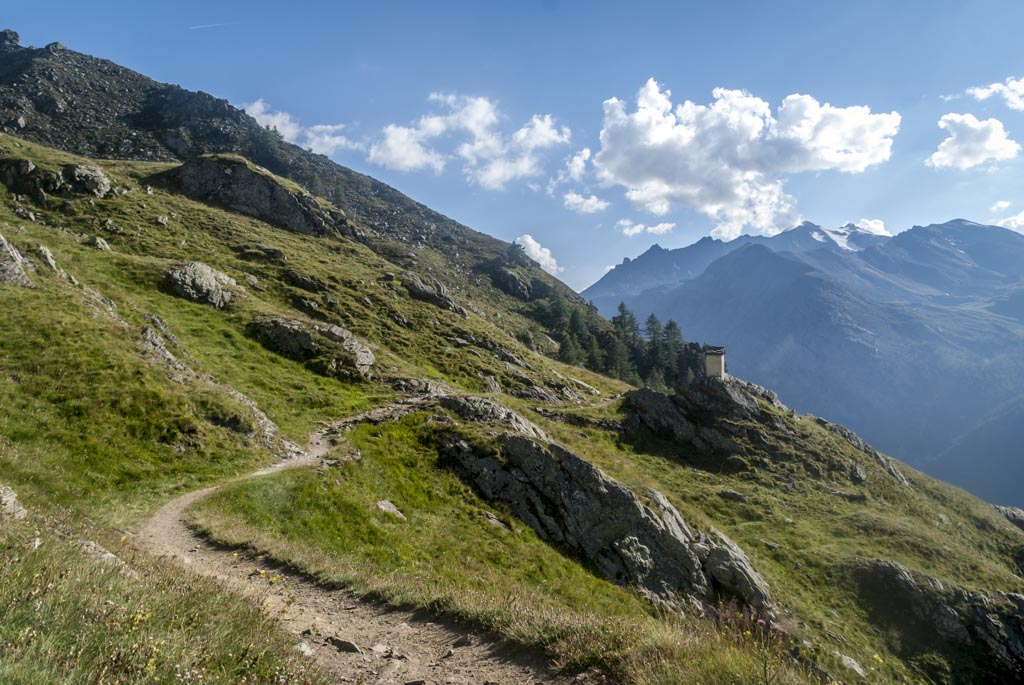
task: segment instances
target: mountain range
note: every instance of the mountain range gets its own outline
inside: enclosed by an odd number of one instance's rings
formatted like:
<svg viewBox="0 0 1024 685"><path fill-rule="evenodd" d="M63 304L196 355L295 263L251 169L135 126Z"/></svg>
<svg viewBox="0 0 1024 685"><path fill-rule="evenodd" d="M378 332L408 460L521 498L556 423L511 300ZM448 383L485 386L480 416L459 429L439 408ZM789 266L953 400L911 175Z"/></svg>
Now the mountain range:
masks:
<svg viewBox="0 0 1024 685"><path fill-rule="evenodd" d="M1024 476L1024 465L1015 455L1024 435L1020 389L1024 384L1024 236L1008 229L958 219L939 225L917 226L893 236L848 225L836 230L806 223L771 237L742 237L727 243L707 237L688 247L668 251L657 246L615 268L582 294L609 316L622 301L642 318L651 313L680 322L685 336L727 346L729 370L773 389L795 407L850 426L888 452L995 502L1024 504L1018 484Z"/></svg>

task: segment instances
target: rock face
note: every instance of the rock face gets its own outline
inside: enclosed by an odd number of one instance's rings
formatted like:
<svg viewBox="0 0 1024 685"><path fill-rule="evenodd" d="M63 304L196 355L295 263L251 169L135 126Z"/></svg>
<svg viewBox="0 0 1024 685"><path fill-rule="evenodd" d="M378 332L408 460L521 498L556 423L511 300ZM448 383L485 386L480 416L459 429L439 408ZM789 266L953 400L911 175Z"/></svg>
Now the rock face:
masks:
<svg viewBox="0 0 1024 685"><path fill-rule="evenodd" d="M760 610L770 612L771 600L767 585L750 564L743 552L720 533L712 537L691 529L667 499L656 491L650 491L651 505L644 504L634 493L570 451L532 435L507 433L499 437L500 456L480 455L463 439L451 438L443 449L456 471L487 499L503 502L544 539L566 548L594 564L601 574L616 583L638 587L654 600L675 606L689 598L705 603L713 602L719 595L735 597Z"/></svg>
<svg viewBox="0 0 1024 685"><path fill-rule="evenodd" d="M864 560L850 568L863 604L876 622L899 633L894 648L906 658L933 651L941 651L951 655L957 668L965 672L952 682L1020 682L1024 674L1024 596L1013 594L994 597L943 583L892 561ZM949 674L943 674L937 680L945 680Z"/></svg>
<svg viewBox="0 0 1024 685"><path fill-rule="evenodd" d="M26 272L26 262L16 248L0 234L0 283L19 287L32 288L33 284Z"/></svg>
<svg viewBox="0 0 1024 685"><path fill-rule="evenodd" d="M172 269L166 274L165 282L169 290L174 294L193 301L209 305L218 309L224 308L230 301L233 293L227 288L232 288L237 285L234 279L200 262L188 261Z"/></svg>
<svg viewBox="0 0 1024 685"><path fill-rule="evenodd" d="M315 324L284 318L274 317L258 320L251 325L251 330L266 346L291 359L307 362L318 360L324 363L323 371L333 374L347 375L352 370L360 377L369 378L376 359L370 349L358 341L350 331L335 325Z"/></svg>
<svg viewBox="0 0 1024 685"><path fill-rule="evenodd" d="M320 236L337 233L351 233L343 211L325 208L310 194L283 185L269 173L255 168L241 158L222 156L191 158L180 167L153 180L164 182L185 195L203 202L215 204L297 233Z"/></svg>
<svg viewBox="0 0 1024 685"><path fill-rule="evenodd" d="M422 277L416 273L406 271L402 277L402 281L412 298L423 301L443 309L457 313L464 317L467 316L466 310L455 303L448 288L442 283L429 277Z"/></svg>

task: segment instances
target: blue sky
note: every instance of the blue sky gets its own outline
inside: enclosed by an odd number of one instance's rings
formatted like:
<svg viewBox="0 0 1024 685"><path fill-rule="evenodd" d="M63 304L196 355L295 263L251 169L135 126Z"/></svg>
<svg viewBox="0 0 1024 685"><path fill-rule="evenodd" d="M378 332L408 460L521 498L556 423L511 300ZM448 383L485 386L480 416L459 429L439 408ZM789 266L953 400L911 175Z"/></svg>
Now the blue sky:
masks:
<svg viewBox="0 0 1024 685"><path fill-rule="evenodd" d="M584 288L625 256L635 256L655 242L677 248L706 235L777 231L802 218L829 226L868 219L892 232L958 217L1024 228L1024 86L1024 54L1019 47L1024 5L1018 2L686 3L523 1L515 3L133 2L20 4L5 9L4 20L30 46L60 41L71 48L107 58L161 80L209 92L274 120L300 144L318 146L338 162L375 176L465 224L510 241L527 234L529 248L572 287Z"/></svg>

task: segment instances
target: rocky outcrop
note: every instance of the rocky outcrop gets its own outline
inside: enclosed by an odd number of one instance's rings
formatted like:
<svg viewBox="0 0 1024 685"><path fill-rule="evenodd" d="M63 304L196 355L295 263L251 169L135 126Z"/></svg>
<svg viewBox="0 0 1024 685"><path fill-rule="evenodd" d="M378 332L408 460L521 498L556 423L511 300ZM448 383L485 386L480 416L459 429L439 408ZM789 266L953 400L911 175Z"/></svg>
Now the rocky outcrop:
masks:
<svg viewBox="0 0 1024 685"><path fill-rule="evenodd" d="M402 282L412 298L429 303L442 309L454 312L464 317L468 316L465 309L456 304L448 288L438 280L427 277L422 277L416 273L407 271L402 276Z"/></svg>
<svg viewBox="0 0 1024 685"><path fill-rule="evenodd" d="M644 504L634 493L574 453L528 433L505 433L498 438L499 454L481 454L464 439L453 437L447 441L442 450L456 471L487 499L502 502L544 539L561 546L592 563L603 576L619 584L636 587L656 601L676 607L693 600L703 603L711 603L719 596L734 597L766 613L772 605L768 587L741 550L721 534L710 536L692 529L661 492L650 491L651 504Z"/></svg>
<svg viewBox="0 0 1024 685"><path fill-rule="evenodd" d="M815 421L822 427L838 436L860 451L876 460L890 476L891 476L902 486L912 490L913 488L910 482L897 466L895 461L879 452L847 427L833 423L819 417L815 417Z"/></svg>
<svg viewBox="0 0 1024 685"><path fill-rule="evenodd" d="M449 409L468 421L498 424L507 429L520 434L543 441L551 440L539 427L510 410L499 404L483 398L454 395L440 397L439 404L443 407Z"/></svg>
<svg viewBox="0 0 1024 685"><path fill-rule="evenodd" d="M293 232L309 235L322 236L338 233L351 234L351 229L342 211L320 203L315 197L300 189L283 183L268 172L253 165L241 158L230 156L193 157L176 169L154 178L153 182L160 182L187 196L205 203L215 204Z"/></svg>
<svg viewBox="0 0 1024 685"><path fill-rule="evenodd" d="M169 291L180 297L221 309L228 305L232 298L232 293L230 289L237 285L234 279L200 262L188 261L173 268L165 275L165 283Z"/></svg>
<svg viewBox="0 0 1024 685"><path fill-rule="evenodd" d="M40 169L30 160L17 158L0 159L0 181L12 192L26 194L39 204L45 203L48 194L59 193L63 195L82 194L102 198L106 197L112 190L111 181L101 169L95 166L70 164L63 167L60 174Z"/></svg>
<svg viewBox="0 0 1024 685"><path fill-rule="evenodd" d="M893 648L907 659L930 652L945 653L957 669L970 673L970 677L954 678L953 682L1020 682L1024 675L1024 596L1014 594L991 596L954 586L948 586L936 579L912 570L894 561L864 560L854 563L850 569L863 605L876 623L896 632Z"/></svg>
<svg viewBox="0 0 1024 685"><path fill-rule="evenodd" d="M59 192L66 189L64 182L60 174L43 171L37 168L33 162L27 159L13 158L0 159L0 181L13 193L26 195L39 204L45 204L48 194Z"/></svg>
<svg viewBox="0 0 1024 685"><path fill-rule="evenodd" d="M4 237L0 234L0 282L8 285L27 288L33 288L33 284L26 271L28 264L17 249L7 241Z"/></svg>
<svg viewBox="0 0 1024 685"><path fill-rule="evenodd" d="M1019 529L1024 530L1024 510L1016 507L995 505L996 509L1011 523Z"/></svg>
<svg viewBox="0 0 1024 685"><path fill-rule="evenodd" d="M491 280L493 285L504 292L520 300L529 301L531 297L532 292L529 284L520 276L516 272L506 268L499 268L491 272Z"/></svg>
<svg viewBox="0 0 1024 685"><path fill-rule="evenodd" d="M299 320L272 317L258 320L250 326L255 336L269 348L296 361L323 363L321 370L333 375L349 375L351 371L362 378L369 378L376 358L370 349L357 340L351 332L336 325L307 323Z"/></svg>
<svg viewBox="0 0 1024 685"><path fill-rule="evenodd" d="M670 397L662 393L646 388L642 388L626 393L626 399L629 405L635 410L637 418L650 429L656 432L666 431L682 442L692 442L696 437L697 430L693 423L686 418Z"/></svg>
<svg viewBox="0 0 1024 685"><path fill-rule="evenodd" d="M111 181L101 169L95 166L81 165L66 165L62 170L61 176L72 192L82 194L89 194L99 198L105 198L112 188Z"/></svg>
<svg viewBox="0 0 1024 685"><path fill-rule="evenodd" d="M0 523L4 520L19 520L27 517L27 511L19 502L16 493L8 486L0 484Z"/></svg>

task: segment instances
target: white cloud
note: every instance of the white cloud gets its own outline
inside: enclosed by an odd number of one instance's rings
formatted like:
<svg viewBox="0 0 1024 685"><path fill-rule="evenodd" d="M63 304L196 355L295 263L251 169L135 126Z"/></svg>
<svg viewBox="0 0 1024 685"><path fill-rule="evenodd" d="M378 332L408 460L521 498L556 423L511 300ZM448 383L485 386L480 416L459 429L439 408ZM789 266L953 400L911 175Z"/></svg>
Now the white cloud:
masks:
<svg viewBox="0 0 1024 685"><path fill-rule="evenodd" d="M1003 227L1024 233L1024 210L1016 215L997 221L997 225Z"/></svg>
<svg viewBox="0 0 1024 685"><path fill-rule="evenodd" d="M937 168L954 168L965 170L987 162L1011 159L1016 157L1021 148L1018 143L1009 138L1001 121L991 118L981 121L971 114L947 113L940 118L938 125L950 135L940 143L937 149L926 161L927 165Z"/></svg>
<svg viewBox="0 0 1024 685"><path fill-rule="evenodd" d="M567 161L565 174L568 180L579 182L583 179L586 173L587 162L590 160L592 153L589 147L585 147L576 153Z"/></svg>
<svg viewBox="0 0 1024 685"><path fill-rule="evenodd" d="M995 83L985 86L968 88L966 93L979 101L986 100L994 96L1001 96L1009 108L1020 111L1024 111L1024 77L1016 79L1010 77L1003 83Z"/></svg>
<svg viewBox="0 0 1024 685"><path fill-rule="evenodd" d="M544 247L529 234L525 234L516 238L514 243L523 246L525 254L538 263L542 269L552 275L556 275L565 269L560 267L549 249Z"/></svg>
<svg viewBox="0 0 1024 685"><path fill-rule="evenodd" d="M886 229L884 221L880 219L865 219L863 218L853 224L866 232L867 232L877 235L891 237L893 234Z"/></svg>
<svg viewBox="0 0 1024 685"><path fill-rule="evenodd" d="M604 273L606 273L616 268L617 265L611 264L613 265L606 265L604 268Z"/></svg>
<svg viewBox="0 0 1024 685"><path fill-rule="evenodd" d="M1010 201L1001 200L993 204L990 209L990 213L996 214L997 213L1001 213L1008 209L1012 204Z"/></svg>
<svg viewBox="0 0 1024 685"><path fill-rule="evenodd" d="M500 129L501 116L496 104L488 98L439 93L431 93L428 100L444 109L444 113L424 115L410 126L390 125L383 129L382 137L371 145L368 158L370 162L399 171L411 171L430 168L438 174L445 168L447 155L435 147L447 136L462 138L451 152L463 161L463 170L469 180L489 189L502 189L509 181L540 176L543 172L540 151L569 142L572 133L568 127L558 126L551 115L533 115L525 125L507 136Z"/></svg>
<svg viewBox="0 0 1024 685"><path fill-rule="evenodd" d="M625 103L615 97L605 101L601 148L593 160L599 179L605 184L626 187L626 196L638 207L662 216L676 205L693 208L711 217L717 224L713 234L733 238L747 228L763 234L774 234L799 222L794 199L783 191L783 180L787 174L809 171L836 170L855 174L890 159L892 142L901 121L899 113L872 114L868 107L835 107L798 93L785 98L774 116L768 102L740 90L715 89L711 105L701 105L688 101L673 107L670 93L651 78L636 95L636 111L627 112Z"/></svg>
<svg viewBox="0 0 1024 685"><path fill-rule="evenodd" d="M628 219L621 219L616 223L616 227L620 229L626 237L631 237L645 232L650 234L661 235L669 233L675 228L676 224L664 222L653 225L638 224Z"/></svg>
<svg viewBox="0 0 1024 685"><path fill-rule="evenodd" d="M570 191L563 196L564 204L566 208L581 214L591 214L603 211L609 207L610 203L592 194L588 196L584 196L574 191Z"/></svg>
<svg viewBox="0 0 1024 685"><path fill-rule="evenodd" d="M260 98L253 102L242 104L243 110L264 127L277 130L285 141L296 144L318 154L332 155L339 150L363 150L365 145L340 134L347 127L343 124L321 124L304 127L288 112L271 110L267 102Z"/></svg>
<svg viewBox="0 0 1024 685"><path fill-rule="evenodd" d="M327 125L313 125L305 130L304 147L315 153L330 156L339 150L364 150L364 145L339 133L347 127L343 124Z"/></svg>
<svg viewBox="0 0 1024 685"><path fill-rule="evenodd" d="M261 125L267 128L276 129L286 142L296 142L302 132L302 127L288 112L272 112L268 104L261 98L251 103L243 103L241 108Z"/></svg>
<svg viewBox="0 0 1024 685"><path fill-rule="evenodd" d="M570 182L581 182L586 177L588 162L591 158L592 152L589 147L584 147L566 160L565 167L559 170L556 176L549 179L546 187L546 191L550 196L554 196L556 188L560 185Z"/></svg>
<svg viewBox="0 0 1024 685"><path fill-rule="evenodd" d="M445 160L441 153L422 144L427 137L420 129L393 125L387 125L383 131L384 137L372 144L369 150L368 160L374 164L398 171L413 171L430 167L436 174L444 170Z"/></svg>

